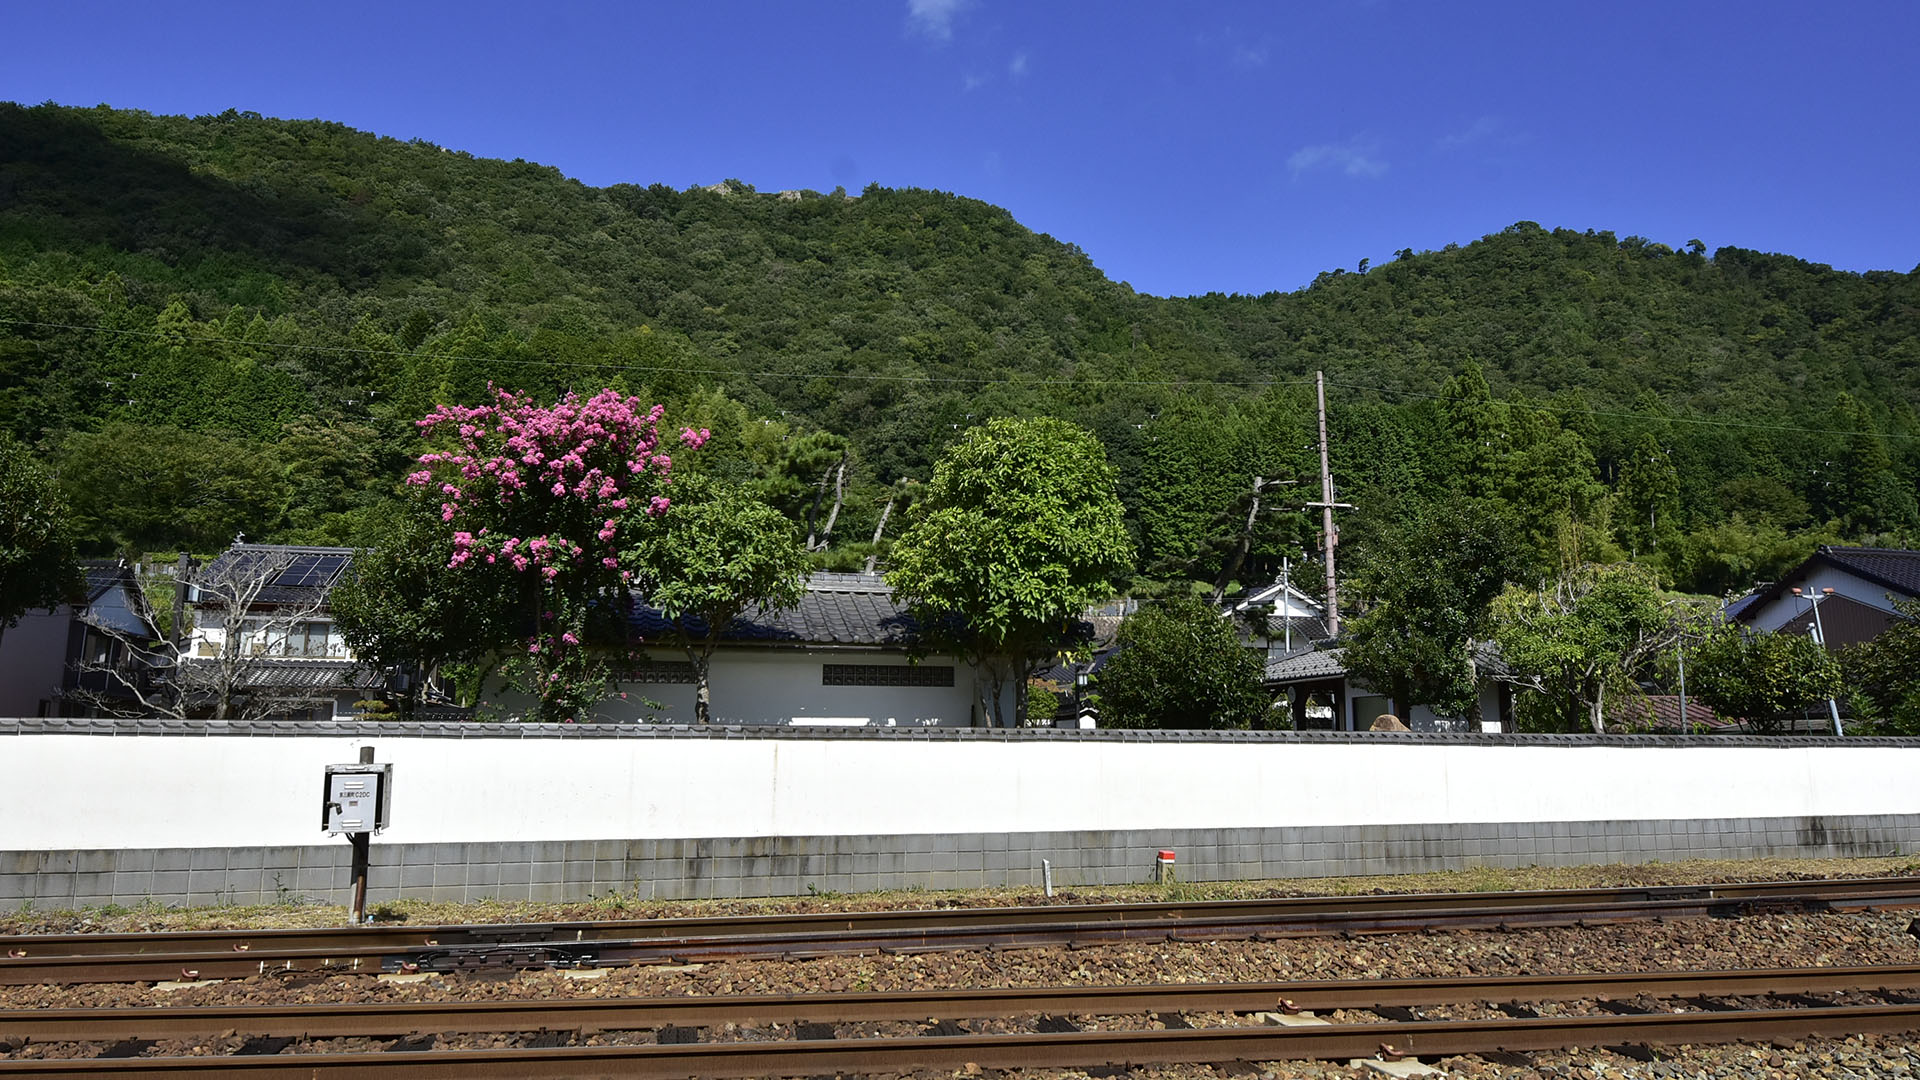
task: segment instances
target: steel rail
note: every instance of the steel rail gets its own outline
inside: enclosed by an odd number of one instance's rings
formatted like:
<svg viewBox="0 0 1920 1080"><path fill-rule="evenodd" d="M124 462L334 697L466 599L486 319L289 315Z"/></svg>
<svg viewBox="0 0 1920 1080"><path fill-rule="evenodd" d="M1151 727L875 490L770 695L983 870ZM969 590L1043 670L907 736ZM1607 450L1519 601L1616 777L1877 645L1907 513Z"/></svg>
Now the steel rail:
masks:
<svg viewBox="0 0 1920 1080"><path fill-rule="evenodd" d="M1920 989L1920 965L1734 970L1204 984L1175 984L812 994L549 999L469 1002L433 1002L0 1010L0 1033L37 1042L202 1037L231 1032L252 1036L325 1038L443 1032L605 1031L809 1021L853 1022L1006 1017L1026 1014L1121 1015L1148 1012L1235 1012L1421 1006L1484 1002L1753 996Z"/></svg>
<svg viewBox="0 0 1920 1080"><path fill-rule="evenodd" d="M36 955L31 949L11 946L0 960L0 985L238 977L275 971L353 972L495 968L585 967L695 960L799 958L867 951L948 949L1388 933L1447 928L1573 925L1783 910L1831 911L1920 905L1920 878L1901 878L1876 890L1826 890L1823 883L1782 883L1773 894L1750 890L1732 900L1703 888L1673 898L1594 902L1582 891L1525 894L1517 904L1509 894L1443 894L1449 903L1435 907L1419 895L1409 907L1376 902L1348 911L1323 905L1303 910L1177 906L1172 914L1160 904L1077 909L1100 917L1080 922L973 919L981 911L963 911L948 925L842 929L839 918L800 932L743 932L674 937L653 933L634 939L565 938L479 943L444 943L413 931L420 944L404 947L347 937L326 948L255 948L246 932L229 936L226 951ZM731 924L755 929L776 924L749 921ZM986 912L1049 911L1053 909L980 909ZM710 923L716 920L689 920L674 925Z"/></svg>
<svg viewBox="0 0 1920 1080"><path fill-rule="evenodd" d="M964 1068L1086 1068L1099 1066L1391 1056L1440 1056L1617 1044L1701 1044L1920 1031L1920 1004L1452 1021L1424 1021L1296 1027L1254 1027L834 1040L330 1054L0 1060L0 1076L166 1077L228 1075L275 1080L347 1080L373 1074L433 1080L489 1076L539 1078L622 1076L658 1078L796 1076Z"/></svg>
<svg viewBox="0 0 1920 1080"><path fill-rule="evenodd" d="M1102 920L1195 919L1406 909L1434 910L1483 906L1494 900L1509 904L1615 903L1664 900L1711 900L1730 905L1786 900L1814 900L1837 906L1871 906L1920 894L1920 875L1866 878L1473 893L1370 894L1165 903L1146 902L730 916L495 924L385 925L349 927L23 935L0 935L0 958L13 951L39 956L223 951L241 943L256 949L335 949L373 945L405 950L430 941L446 945L569 941L928 928L972 924L1016 924L1079 923Z"/></svg>

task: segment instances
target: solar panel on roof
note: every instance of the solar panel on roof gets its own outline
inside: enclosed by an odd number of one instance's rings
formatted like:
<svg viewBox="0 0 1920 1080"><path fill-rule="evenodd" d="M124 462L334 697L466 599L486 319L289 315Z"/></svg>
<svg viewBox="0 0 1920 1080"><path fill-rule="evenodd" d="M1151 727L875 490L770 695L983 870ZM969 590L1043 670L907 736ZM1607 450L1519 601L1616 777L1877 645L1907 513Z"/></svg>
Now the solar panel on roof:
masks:
<svg viewBox="0 0 1920 1080"><path fill-rule="evenodd" d="M334 554L300 554L293 557L289 565L279 574L274 583L286 587L321 587L331 582L345 564L347 556Z"/></svg>

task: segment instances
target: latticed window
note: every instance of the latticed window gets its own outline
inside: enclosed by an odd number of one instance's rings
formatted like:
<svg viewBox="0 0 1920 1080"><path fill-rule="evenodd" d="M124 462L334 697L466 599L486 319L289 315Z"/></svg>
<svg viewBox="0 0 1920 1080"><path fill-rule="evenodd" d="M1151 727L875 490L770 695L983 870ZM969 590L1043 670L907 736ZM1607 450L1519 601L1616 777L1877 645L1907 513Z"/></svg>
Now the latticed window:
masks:
<svg viewBox="0 0 1920 1080"><path fill-rule="evenodd" d="M655 662L636 666L623 677L622 681L657 684L694 684L696 680L693 663L680 661L678 662Z"/></svg>
<svg viewBox="0 0 1920 1080"><path fill-rule="evenodd" d="M950 666L924 665L826 664L822 668L822 685L954 687L954 668Z"/></svg>

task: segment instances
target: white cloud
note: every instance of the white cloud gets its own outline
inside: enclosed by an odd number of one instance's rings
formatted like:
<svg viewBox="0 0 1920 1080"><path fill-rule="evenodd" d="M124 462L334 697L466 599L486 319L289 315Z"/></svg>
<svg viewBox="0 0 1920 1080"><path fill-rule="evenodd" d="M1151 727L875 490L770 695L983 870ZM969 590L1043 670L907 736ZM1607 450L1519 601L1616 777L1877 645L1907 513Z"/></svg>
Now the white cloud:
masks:
<svg viewBox="0 0 1920 1080"><path fill-rule="evenodd" d="M1027 73L1029 65L1029 54L1022 51L1014 54L1008 66L1008 70L1010 77L1017 79L1022 77Z"/></svg>
<svg viewBox="0 0 1920 1080"><path fill-rule="evenodd" d="M1490 139L1501 132L1501 122L1496 116L1482 115L1463 131L1443 135L1438 141L1439 148L1446 150L1457 149Z"/></svg>
<svg viewBox="0 0 1920 1080"><path fill-rule="evenodd" d="M991 76L968 73L962 75L962 86L963 92L970 92L992 81Z"/></svg>
<svg viewBox="0 0 1920 1080"><path fill-rule="evenodd" d="M1232 49L1230 61L1234 67L1245 69L1263 67L1270 58L1271 51L1268 44L1263 41L1257 45L1235 44Z"/></svg>
<svg viewBox="0 0 1920 1080"><path fill-rule="evenodd" d="M933 40L943 42L952 40L954 19L969 5L969 0L907 0L908 22L910 29Z"/></svg>
<svg viewBox="0 0 1920 1080"><path fill-rule="evenodd" d="M1288 160L1288 166L1295 180L1307 172L1323 169L1335 169L1350 177L1363 178L1375 178L1385 174L1389 168L1376 141L1357 136L1343 143L1323 144L1304 147L1293 153Z"/></svg>

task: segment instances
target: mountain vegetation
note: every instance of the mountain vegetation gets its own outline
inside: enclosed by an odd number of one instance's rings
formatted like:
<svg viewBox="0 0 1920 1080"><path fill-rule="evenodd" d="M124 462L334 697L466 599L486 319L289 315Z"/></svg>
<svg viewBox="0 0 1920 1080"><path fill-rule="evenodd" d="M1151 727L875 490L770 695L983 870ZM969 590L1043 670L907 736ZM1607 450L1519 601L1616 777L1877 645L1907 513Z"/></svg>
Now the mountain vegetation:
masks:
<svg viewBox="0 0 1920 1080"><path fill-rule="evenodd" d="M1311 477L1312 372L1327 372L1334 471L1361 576L1367 551L1407 548L1394 526L1458 501L1514 544L1507 579L1537 588L1558 565L1633 560L1669 587L1719 594L1775 573L1821 542L1912 543L1920 529L1920 272L1845 273L1783 255L1517 223L1465 246L1413 252L1360 272L1331 270L1299 292L1156 298L1107 278L1073 245L1025 229L1004 209L943 192L911 189L761 193L737 179L683 191L628 183L596 189L529 161L497 161L321 122L0 104L0 426L57 476L86 552L215 551L231 538L373 544L435 407L484 405L491 385L547 402L609 389L666 405L665 424L713 431L694 469L754 492L802 525L817 564L852 569L886 553L882 513L966 431L995 418L1053 416L1091 430L1114 468L1138 562L1134 591L1264 579L1315 544L1315 523L1283 492L1248 524L1254 481Z"/></svg>

